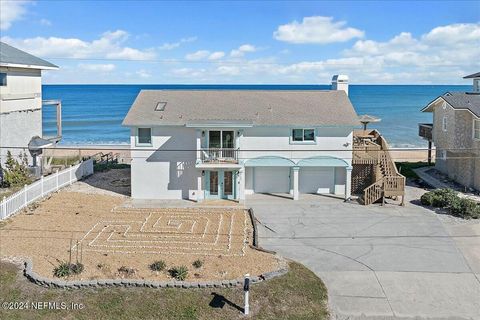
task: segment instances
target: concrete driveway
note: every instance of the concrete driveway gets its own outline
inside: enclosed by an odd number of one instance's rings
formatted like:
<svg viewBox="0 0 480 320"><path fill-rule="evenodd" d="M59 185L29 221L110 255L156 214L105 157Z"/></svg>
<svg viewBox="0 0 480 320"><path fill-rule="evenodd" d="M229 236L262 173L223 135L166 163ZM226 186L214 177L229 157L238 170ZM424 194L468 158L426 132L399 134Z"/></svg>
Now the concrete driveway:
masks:
<svg viewBox="0 0 480 320"><path fill-rule="evenodd" d="M262 247L276 251L284 256L301 262L323 279L329 289L329 301L334 319L397 319L401 318L430 319L480 319L480 222L463 222L438 216L429 210L410 203L403 207L388 205L384 207L375 205L367 207L325 196L305 195L297 202L279 197L256 195L246 200L246 205L253 208L259 223L259 242Z"/></svg>

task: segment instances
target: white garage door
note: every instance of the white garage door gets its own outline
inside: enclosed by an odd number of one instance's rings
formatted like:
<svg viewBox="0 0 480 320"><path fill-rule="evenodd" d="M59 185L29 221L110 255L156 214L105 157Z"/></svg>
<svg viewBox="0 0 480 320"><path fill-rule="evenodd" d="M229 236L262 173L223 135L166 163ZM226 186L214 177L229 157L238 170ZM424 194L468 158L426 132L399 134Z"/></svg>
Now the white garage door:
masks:
<svg viewBox="0 0 480 320"><path fill-rule="evenodd" d="M334 193L334 168L326 167L327 168L317 167L301 167L299 174L299 193Z"/></svg>
<svg viewBox="0 0 480 320"><path fill-rule="evenodd" d="M290 167L254 167L254 191L257 193L288 193L290 190L290 176L289 178L290 171Z"/></svg>

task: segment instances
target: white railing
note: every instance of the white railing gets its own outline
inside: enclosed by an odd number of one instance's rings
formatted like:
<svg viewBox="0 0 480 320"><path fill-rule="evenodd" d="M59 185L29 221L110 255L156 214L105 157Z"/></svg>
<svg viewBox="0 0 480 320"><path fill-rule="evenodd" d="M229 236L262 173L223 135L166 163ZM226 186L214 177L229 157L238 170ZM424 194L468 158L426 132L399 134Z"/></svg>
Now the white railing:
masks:
<svg viewBox="0 0 480 320"><path fill-rule="evenodd" d="M55 173L40 179L29 185L25 185L23 189L3 199L0 203L0 221L12 215L21 209L26 207L31 203L42 198L52 192L54 192L77 181L86 176L93 174L93 160L89 159L76 165Z"/></svg>

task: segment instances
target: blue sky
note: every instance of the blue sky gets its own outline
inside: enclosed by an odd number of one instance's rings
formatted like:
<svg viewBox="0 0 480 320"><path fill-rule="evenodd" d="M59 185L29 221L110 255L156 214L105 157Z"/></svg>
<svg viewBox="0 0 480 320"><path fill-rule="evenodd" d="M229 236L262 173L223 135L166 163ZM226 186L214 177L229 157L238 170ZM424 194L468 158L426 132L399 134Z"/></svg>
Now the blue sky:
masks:
<svg viewBox="0 0 480 320"><path fill-rule="evenodd" d="M46 59L60 66L61 70L45 73L46 83L310 83L327 83L333 73L347 73L353 83L403 84L426 83L465 84L460 76L480 71L480 1L474 1L270 1L206 1L184 2L151 1L9 1L1 0L1 37L3 41Z"/></svg>

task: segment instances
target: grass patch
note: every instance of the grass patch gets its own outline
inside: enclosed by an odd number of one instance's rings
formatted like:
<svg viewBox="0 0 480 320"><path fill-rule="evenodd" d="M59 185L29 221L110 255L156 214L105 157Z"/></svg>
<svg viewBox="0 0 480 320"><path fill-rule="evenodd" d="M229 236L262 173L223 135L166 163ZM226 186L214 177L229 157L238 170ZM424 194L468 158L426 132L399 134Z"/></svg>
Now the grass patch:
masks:
<svg viewBox="0 0 480 320"><path fill-rule="evenodd" d="M3 301L50 301L81 304L85 307L80 310L0 310L0 319L94 319L207 319L211 320L222 319L242 319L243 295L242 288L176 289L120 288L65 290L59 289L47 289L34 285L24 278L18 268L10 264L0 262L0 295ZM290 263L290 271L285 275L260 284L251 286L250 297L251 318L258 319L328 319L327 302L327 291L323 282L310 271L298 263Z"/></svg>
<svg viewBox="0 0 480 320"><path fill-rule="evenodd" d="M430 166L427 162L397 162L395 163L397 167L397 168L401 174L407 178L416 179L420 178L418 176L413 170L421 167L432 166L434 166L433 162Z"/></svg>
<svg viewBox="0 0 480 320"><path fill-rule="evenodd" d="M129 164L121 163L95 163L94 166L94 172L100 172L107 171L111 169L123 169L130 168L130 166Z"/></svg>
<svg viewBox="0 0 480 320"><path fill-rule="evenodd" d="M62 165L69 166L74 165L80 162L81 160L82 159L78 156L68 156L66 157L53 157L51 164L54 165Z"/></svg>

